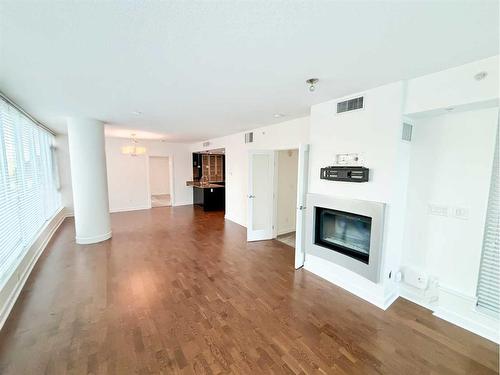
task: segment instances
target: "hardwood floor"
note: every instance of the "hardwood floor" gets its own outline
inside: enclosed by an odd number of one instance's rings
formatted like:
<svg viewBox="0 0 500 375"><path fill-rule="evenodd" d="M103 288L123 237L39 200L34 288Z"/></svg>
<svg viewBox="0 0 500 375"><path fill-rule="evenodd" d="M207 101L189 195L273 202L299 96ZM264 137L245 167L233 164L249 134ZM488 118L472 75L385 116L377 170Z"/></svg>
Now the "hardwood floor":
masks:
<svg viewBox="0 0 500 375"><path fill-rule="evenodd" d="M56 234L36 266L0 335L0 374L223 374L227 373L242 374L493 374L498 373L498 346L435 317L429 311L400 298L385 312L304 270L293 271L293 249L277 240L246 244L244 228L223 219L222 214L185 206L112 214L113 239L94 245L74 245L73 220L67 219Z"/></svg>

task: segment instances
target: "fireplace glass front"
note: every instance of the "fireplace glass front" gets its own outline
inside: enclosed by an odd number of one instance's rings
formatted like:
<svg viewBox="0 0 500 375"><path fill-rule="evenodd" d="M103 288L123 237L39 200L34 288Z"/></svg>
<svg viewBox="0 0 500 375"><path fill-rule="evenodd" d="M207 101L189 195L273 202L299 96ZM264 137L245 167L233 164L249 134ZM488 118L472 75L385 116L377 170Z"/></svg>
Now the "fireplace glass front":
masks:
<svg viewBox="0 0 500 375"><path fill-rule="evenodd" d="M370 252L370 239L372 218L370 217L319 207L315 207L316 211L315 234L315 244L341 253L368 264Z"/></svg>

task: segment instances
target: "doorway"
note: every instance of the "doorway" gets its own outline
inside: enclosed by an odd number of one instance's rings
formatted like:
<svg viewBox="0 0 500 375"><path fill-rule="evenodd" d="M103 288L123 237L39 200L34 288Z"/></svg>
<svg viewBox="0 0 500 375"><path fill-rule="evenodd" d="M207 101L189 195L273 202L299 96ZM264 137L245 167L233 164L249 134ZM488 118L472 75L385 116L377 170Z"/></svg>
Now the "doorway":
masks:
<svg viewBox="0 0 500 375"><path fill-rule="evenodd" d="M295 248L296 232L296 219L298 171L298 149L291 149L289 150L280 150L276 152L276 167L275 202L275 218L274 222L275 232L275 237L277 240Z"/></svg>
<svg viewBox="0 0 500 375"><path fill-rule="evenodd" d="M151 207L163 207L172 205L171 173L170 162L170 157L149 156L149 181L150 191Z"/></svg>
<svg viewBox="0 0 500 375"><path fill-rule="evenodd" d="M300 144L298 149L272 150L249 150L249 156L247 230L247 241L269 240L281 236L280 240L288 244L295 244L295 269L301 268L304 264L305 256L305 238L306 202L308 176L309 144ZM280 156L282 160L281 171L279 166ZM295 213L291 214L292 208Z"/></svg>

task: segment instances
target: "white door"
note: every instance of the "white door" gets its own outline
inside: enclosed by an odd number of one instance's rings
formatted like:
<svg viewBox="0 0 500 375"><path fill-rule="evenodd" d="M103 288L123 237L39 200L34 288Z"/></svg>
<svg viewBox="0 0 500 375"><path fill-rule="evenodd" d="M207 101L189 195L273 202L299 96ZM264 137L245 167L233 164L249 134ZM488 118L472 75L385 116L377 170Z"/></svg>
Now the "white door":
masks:
<svg viewBox="0 0 500 375"><path fill-rule="evenodd" d="M295 269L298 269L304 265L305 257L305 250L306 206L306 200L308 180L309 145L305 144L301 144L299 148L298 163L297 199L296 228L295 259Z"/></svg>
<svg viewBox="0 0 500 375"><path fill-rule="evenodd" d="M275 153L271 150L266 150L262 151L249 151L249 175L248 198L247 241L267 240L273 238L273 213L274 204L273 200L274 188L274 173Z"/></svg>

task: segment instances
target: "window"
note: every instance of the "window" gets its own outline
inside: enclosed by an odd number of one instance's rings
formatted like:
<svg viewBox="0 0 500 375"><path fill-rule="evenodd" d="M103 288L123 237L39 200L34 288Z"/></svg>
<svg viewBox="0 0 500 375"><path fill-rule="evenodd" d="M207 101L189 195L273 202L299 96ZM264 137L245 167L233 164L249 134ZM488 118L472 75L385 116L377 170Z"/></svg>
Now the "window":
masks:
<svg viewBox="0 0 500 375"><path fill-rule="evenodd" d="M485 309L498 315L500 311L500 248L499 244L500 240L500 199L499 170L500 166L499 161L499 133L497 128L496 144L495 148L492 174L484 234L482 256L479 277L477 293L478 300L477 304L480 308Z"/></svg>
<svg viewBox="0 0 500 375"><path fill-rule="evenodd" d="M0 286L11 276L17 265L46 222L53 217L60 206L60 199L59 195L53 145L54 137L36 124L11 105L0 99Z"/></svg>

